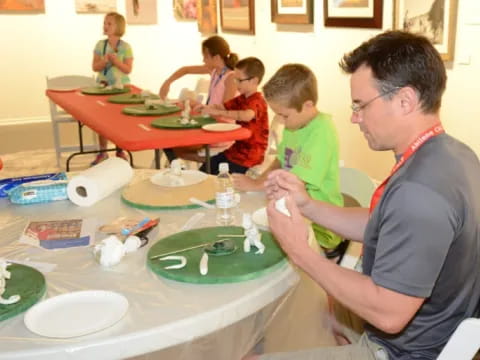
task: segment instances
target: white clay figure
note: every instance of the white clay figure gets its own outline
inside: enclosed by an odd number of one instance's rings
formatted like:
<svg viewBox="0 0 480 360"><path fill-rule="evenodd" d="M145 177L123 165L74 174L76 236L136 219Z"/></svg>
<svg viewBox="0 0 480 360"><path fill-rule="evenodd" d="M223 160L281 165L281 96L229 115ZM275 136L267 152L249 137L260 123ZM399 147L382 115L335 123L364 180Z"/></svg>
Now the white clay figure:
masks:
<svg viewBox="0 0 480 360"><path fill-rule="evenodd" d="M17 302L22 298L18 295L13 295L6 299L2 296L5 291L6 285L6 279L10 279L11 275L10 271L7 270L7 267L11 264L4 260L5 259L0 259L0 304L5 305L9 305Z"/></svg>

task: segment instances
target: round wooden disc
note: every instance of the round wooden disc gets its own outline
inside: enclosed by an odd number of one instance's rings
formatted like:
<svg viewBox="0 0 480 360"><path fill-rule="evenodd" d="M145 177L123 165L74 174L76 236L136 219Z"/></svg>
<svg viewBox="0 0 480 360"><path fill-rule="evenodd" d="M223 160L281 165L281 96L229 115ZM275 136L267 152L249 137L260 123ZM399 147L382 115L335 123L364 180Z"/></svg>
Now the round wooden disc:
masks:
<svg viewBox="0 0 480 360"><path fill-rule="evenodd" d="M127 204L133 207L150 210L162 210L183 209L198 208L199 206L190 202L189 199L193 197L208 203L215 203L215 176L208 176L205 180L199 183L188 186L170 187L161 186L153 184L149 178L125 188L122 193L122 200Z"/></svg>
<svg viewBox="0 0 480 360"><path fill-rule="evenodd" d="M235 226L226 227L215 227L203 228L177 233L162 239L152 246L147 255L147 264L152 271L163 277L182 282L202 284L227 283L244 281L254 279L274 270L286 261L285 255L270 232L260 231L262 236L261 240L265 247L265 252L261 254L255 254L256 248L252 246L251 251L246 254L243 250L243 237L232 238L238 249L230 255L220 256L209 256L208 263L208 271L207 275L201 275L199 269L200 260L204 252L204 246L175 254L186 257L187 262L186 266L180 269L164 269L168 266L178 262L169 260L149 259L153 256L206 243L213 242L219 239L218 234L243 234L244 228Z"/></svg>
<svg viewBox="0 0 480 360"><path fill-rule="evenodd" d="M11 274L10 279L6 280L6 286L3 298L7 299L13 295L20 295L21 299L16 303L8 305L4 305L0 304L0 321L10 318L27 310L42 298L46 290L46 283L43 274L31 267L18 264L12 264L6 268Z"/></svg>

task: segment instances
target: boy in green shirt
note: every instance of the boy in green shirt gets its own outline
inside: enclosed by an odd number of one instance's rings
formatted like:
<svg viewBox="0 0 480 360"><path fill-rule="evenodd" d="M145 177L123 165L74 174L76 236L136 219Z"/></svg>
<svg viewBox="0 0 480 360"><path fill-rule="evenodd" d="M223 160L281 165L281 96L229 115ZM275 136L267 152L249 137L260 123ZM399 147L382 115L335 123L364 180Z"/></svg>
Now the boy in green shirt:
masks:
<svg viewBox="0 0 480 360"><path fill-rule="evenodd" d="M318 111L316 105L318 97L317 92L317 83L314 73L307 67L300 64L288 64L281 67L263 87L264 96L268 104L275 113L283 119L285 126L282 140L279 145L277 158L263 174L255 180L244 175L238 174L233 175L235 186L240 191L263 190L263 183L270 171L280 168L287 169L298 176L305 184L307 191L312 198L342 206L343 202L339 184L339 144L335 127L329 115ZM316 224L311 224L319 244L326 252L337 247L343 240L337 235Z"/></svg>

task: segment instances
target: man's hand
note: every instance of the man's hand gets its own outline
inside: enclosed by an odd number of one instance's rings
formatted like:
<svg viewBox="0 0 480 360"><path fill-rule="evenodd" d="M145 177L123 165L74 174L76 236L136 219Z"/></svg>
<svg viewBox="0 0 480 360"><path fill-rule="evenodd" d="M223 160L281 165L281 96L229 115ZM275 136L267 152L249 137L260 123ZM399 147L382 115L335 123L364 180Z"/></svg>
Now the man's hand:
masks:
<svg viewBox="0 0 480 360"><path fill-rule="evenodd" d="M285 170L278 169L271 172L268 176L264 184L268 198L277 200L289 194L295 203L300 208L307 204L310 198L306 191L304 182L300 180L297 176Z"/></svg>
<svg viewBox="0 0 480 360"><path fill-rule="evenodd" d="M308 243L309 230L308 226L293 199L289 195L286 198L286 206L290 213L290 216L285 215L276 209L276 200L271 200L267 206L267 210L269 225L272 232L282 248L289 256L292 261L297 264L303 258L302 254L306 252L312 251Z"/></svg>

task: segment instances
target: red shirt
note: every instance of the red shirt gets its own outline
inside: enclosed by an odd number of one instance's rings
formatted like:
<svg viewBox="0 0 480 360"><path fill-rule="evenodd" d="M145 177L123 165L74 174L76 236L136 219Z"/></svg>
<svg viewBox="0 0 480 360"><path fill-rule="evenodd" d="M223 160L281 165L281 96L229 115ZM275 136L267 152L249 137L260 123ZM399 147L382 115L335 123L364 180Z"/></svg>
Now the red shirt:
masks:
<svg viewBox="0 0 480 360"><path fill-rule="evenodd" d="M268 145L268 138L269 132L267 104L260 92L256 92L247 98L242 94L224 103L224 107L228 110L253 110L255 114L254 118L248 122L244 121L237 121L241 126L251 130L252 136L248 139L236 141L233 145L224 152L226 158L230 161L245 167L251 167L262 163L264 159L264 155Z"/></svg>

